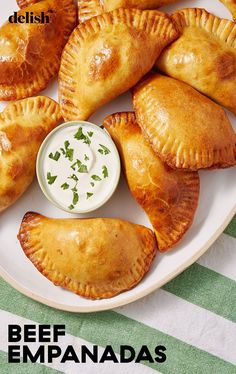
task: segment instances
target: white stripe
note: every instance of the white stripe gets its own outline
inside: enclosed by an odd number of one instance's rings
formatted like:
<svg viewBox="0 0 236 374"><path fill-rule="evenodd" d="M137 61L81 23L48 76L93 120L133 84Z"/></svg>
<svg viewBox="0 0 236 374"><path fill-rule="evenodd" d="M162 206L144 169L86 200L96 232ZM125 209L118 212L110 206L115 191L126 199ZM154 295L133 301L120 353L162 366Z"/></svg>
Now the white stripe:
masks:
<svg viewBox="0 0 236 374"><path fill-rule="evenodd" d="M236 364L236 324L200 307L190 303L163 290L158 290L152 294L136 302L120 308L116 309L116 311L128 317L136 320L149 326L179 339L185 342L234 364Z"/></svg>
<svg viewBox="0 0 236 374"><path fill-rule="evenodd" d="M128 373L143 374L160 374L159 372L148 367L140 364L131 363L123 364L106 363L102 364L96 364L89 361L85 364L79 364L73 363L61 364L57 358L53 364L44 364L44 365L67 374L76 374L81 373L92 374L96 373L103 374L119 374L124 372ZM20 317L8 312L0 311L0 350L7 352L8 350L8 324L17 324L22 326L26 324L32 324L39 325L36 322ZM79 357L79 355L81 345L86 345L92 352L92 344L82 339L73 336L67 333L64 337L61 337L58 344L64 353L67 346L72 345ZM27 343L27 344L31 349L34 354L40 345L39 343L38 343ZM99 356L100 358L104 349L99 346ZM12 343L21 346L26 343ZM46 345L51 343L42 343ZM108 340L106 344L110 344Z"/></svg>
<svg viewBox="0 0 236 374"><path fill-rule="evenodd" d="M203 256L199 259L198 263L215 271L225 276L230 278L236 282L236 239L227 235L223 234Z"/></svg>

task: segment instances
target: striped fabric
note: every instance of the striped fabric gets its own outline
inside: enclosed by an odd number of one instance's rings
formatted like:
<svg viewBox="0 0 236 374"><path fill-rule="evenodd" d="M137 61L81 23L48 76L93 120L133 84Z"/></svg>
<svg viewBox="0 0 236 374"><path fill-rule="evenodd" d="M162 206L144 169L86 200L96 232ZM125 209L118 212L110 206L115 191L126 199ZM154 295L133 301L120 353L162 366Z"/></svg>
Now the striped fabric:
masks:
<svg viewBox="0 0 236 374"><path fill-rule="evenodd" d="M92 373L107 374L127 373L142 374L156 373L171 374L236 374L236 368L236 216L225 232L200 260L161 289L146 297L136 302L112 311L90 314L76 314L57 311L33 301L18 293L1 279L0 283L0 373L6 374L49 373L88 374ZM119 356L120 345L130 345L138 350L143 345L147 345L152 352L157 345L164 345L167 349L167 360L161 364L154 363L145 365L132 363L126 364L113 363L97 364L92 363L82 364L71 363L63 364L56 360L53 364L7 364L7 324L18 324L23 325L28 323L47 324L66 324L66 336L61 338L60 345L63 351L70 343L78 353L81 345L85 345L90 349L94 343L99 346L99 351L103 353L103 347L110 344ZM29 343L33 351L37 350L38 343Z"/></svg>

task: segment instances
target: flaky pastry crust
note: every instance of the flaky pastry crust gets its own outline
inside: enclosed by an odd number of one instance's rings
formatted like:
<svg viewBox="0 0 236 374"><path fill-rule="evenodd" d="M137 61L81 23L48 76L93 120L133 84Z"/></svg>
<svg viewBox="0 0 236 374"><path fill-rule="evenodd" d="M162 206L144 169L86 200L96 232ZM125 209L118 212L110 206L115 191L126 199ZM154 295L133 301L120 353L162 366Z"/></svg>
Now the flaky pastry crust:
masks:
<svg viewBox="0 0 236 374"><path fill-rule="evenodd" d="M236 0L220 0L229 10L231 12L234 19L235 21L236 19Z"/></svg>
<svg viewBox="0 0 236 374"><path fill-rule="evenodd" d="M135 114L131 113L116 113L106 118L103 124L114 140L119 150L121 156L124 172L131 192L137 201L145 211L149 218L154 228L158 244L158 249L162 252L169 250L180 241L183 236L192 224L194 216L198 203L200 182L199 177L197 172L186 172L179 170L174 170L162 162L160 158L156 155L151 147L142 134L141 130L136 121Z"/></svg>
<svg viewBox="0 0 236 374"><path fill-rule="evenodd" d="M189 84L193 87L236 114L236 24L229 20L219 18L209 13L205 9L185 9L174 13L172 17L181 35L179 39L168 47L162 54L156 64L159 69L171 77L181 80Z"/></svg>
<svg viewBox="0 0 236 374"><path fill-rule="evenodd" d="M119 9L112 12L95 17L80 25L73 32L63 52L59 78L59 98L63 116L65 120L85 120L100 107L129 89L141 79L152 67L164 47L177 38L178 34L169 16L157 11L143 11L132 9Z"/></svg>
<svg viewBox="0 0 236 374"><path fill-rule="evenodd" d="M134 88L133 102L136 114L137 120L144 134L156 153L167 163L173 168L182 168L188 170L196 170L206 168L223 168L235 165L236 161L236 136L227 115L221 107L185 83L172 78L157 74L149 77Z"/></svg>
<svg viewBox="0 0 236 374"><path fill-rule="evenodd" d="M26 12L32 12L36 15L40 15L43 11L45 16L49 16L51 22L42 24L18 24L7 22L0 28L0 100L15 100L31 96L46 88L50 80L57 75L59 69L61 56L64 47L70 35L76 24L76 7L72 0L44 0L18 12L18 15L24 16Z"/></svg>
<svg viewBox="0 0 236 374"><path fill-rule="evenodd" d="M59 105L51 99L47 97L39 96L18 101L14 103L10 103L0 115L0 212L12 205L26 190L32 182L35 175L37 153L42 142L49 132L55 128L62 120Z"/></svg>
<svg viewBox="0 0 236 374"><path fill-rule="evenodd" d="M90 219L52 219L44 217L36 213L27 213L22 222L18 237L23 250L28 258L41 273L56 285L63 287L81 296L92 299L110 298L135 286L143 277L149 269L156 254L157 246L154 233L145 227L117 219L102 218Z"/></svg>

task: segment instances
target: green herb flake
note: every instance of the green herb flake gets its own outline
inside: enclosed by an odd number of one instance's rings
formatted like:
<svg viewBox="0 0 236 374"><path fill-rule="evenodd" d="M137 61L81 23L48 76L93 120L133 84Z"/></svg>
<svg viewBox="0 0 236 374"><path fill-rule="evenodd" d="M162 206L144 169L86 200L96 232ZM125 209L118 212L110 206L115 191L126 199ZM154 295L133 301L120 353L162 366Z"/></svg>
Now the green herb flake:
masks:
<svg viewBox="0 0 236 374"><path fill-rule="evenodd" d="M92 182L89 184L93 187L96 185L94 184L96 183Z"/></svg>
<svg viewBox="0 0 236 374"><path fill-rule="evenodd" d="M48 184L51 185L54 183L57 178L57 176L52 176L50 172L48 172L47 175Z"/></svg>
<svg viewBox="0 0 236 374"><path fill-rule="evenodd" d="M56 154L51 153L49 154L49 158L55 161L58 161L61 155L57 150L55 153Z"/></svg>
<svg viewBox="0 0 236 374"><path fill-rule="evenodd" d="M88 169L86 165L82 164L78 170L79 173L88 173Z"/></svg>
<svg viewBox="0 0 236 374"><path fill-rule="evenodd" d="M77 192L74 192L73 195L73 203L74 207L78 202L79 200L79 196Z"/></svg>
<svg viewBox="0 0 236 374"><path fill-rule="evenodd" d="M64 143L64 145L65 149L61 148L60 149L63 155L67 158L72 162L73 160L74 153L74 149L70 148L69 149L70 144L68 140L67 139Z"/></svg>
<svg viewBox="0 0 236 374"><path fill-rule="evenodd" d="M106 155L112 152L105 146L101 144L98 145L102 148L98 149L98 152L104 155Z"/></svg>
<svg viewBox="0 0 236 374"><path fill-rule="evenodd" d="M71 204L68 208L71 210L73 210L75 208L74 205Z"/></svg>
<svg viewBox="0 0 236 374"><path fill-rule="evenodd" d="M83 132L82 127L80 127L77 132L74 136L75 139L79 140L83 140L83 143L90 145L91 143L91 139L90 141L89 136L85 135Z"/></svg>
<svg viewBox="0 0 236 374"><path fill-rule="evenodd" d="M102 167L102 171L104 179L107 178L108 178L109 174L108 176L108 170L106 166L105 165Z"/></svg>
<svg viewBox="0 0 236 374"><path fill-rule="evenodd" d="M87 191L87 199L88 199L93 196L93 193L88 193Z"/></svg>
<svg viewBox="0 0 236 374"><path fill-rule="evenodd" d="M91 178L95 181L101 181L102 180L99 176L95 175L91 175L93 176Z"/></svg>
<svg viewBox="0 0 236 374"><path fill-rule="evenodd" d="M73 192L77 192L77 182L75 186L75 187L70 190Z"/></svg>
<svg viewBox="0 0 236 374"><path fill-rule="evenodd" d="M65 190L69 189L69 184L67 183L65 183L61 185L61 187L64 191Z"/></svg>
<svg viewBox="0 0 236 374"><path fill-rule="evenodd" d="M74 174L73 174L67 178L70 179L71 179L77 182L78 181L78 177Z"/></svg>
<svg viewBox="0 0 236 374"><path fill-rule="evenodd" d="M87 161L89 160L89 158L85 153L84 158L84 160Z"/></svg>
<svg viewBox="0 0 236 374"><path fill-rule="evenodd" d="M76 166L78 166L78 169L81 165L83 163L81 161L77 159L76 162L70 167L75 171L76 170Z"/></svg>
<svg viewBox="0 0 236 374"><path fill-rule="evenodd" d="M87 133L89 137L92 137L93 136L93 132L89 132Z"/></svg>

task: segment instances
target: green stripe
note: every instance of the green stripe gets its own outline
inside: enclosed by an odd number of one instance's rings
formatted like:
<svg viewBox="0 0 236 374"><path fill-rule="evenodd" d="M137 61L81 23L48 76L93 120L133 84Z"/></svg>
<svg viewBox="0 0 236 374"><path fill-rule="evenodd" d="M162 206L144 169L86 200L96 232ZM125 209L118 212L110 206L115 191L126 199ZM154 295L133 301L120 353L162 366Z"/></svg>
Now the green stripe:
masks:
<svg viewBox="0 0 236 374"><path fill-rule="evenodd" d="M25 297L12 288L2 280L0 280L0 308L28 319L32 319L40 323L59 324L66 324L66 332L103 347L110 343L118 354L120 345L130 345L138 351L142 345L147 345L151 351L154 351L155 346L161 344L167 348L167 359L165 363L161 364L147 364L152 368L158 370L164 374L203 374L235 374L235 366L219 358L185 343L180 340L115 312L107 312L88 314L76 314L55 310L31 300Z"/></svg>
<svg viewBox="0 0 236 374"><path fill-rule="evenodd" d="M235 238L236 238L236 214L233 219L229 225L225 230L224 233L225 233Z"/></svg>
<svg viewBox="0 0 236 374"><path fill-rule="evenodd" d="M39 364L33 364L29 363L25 364L8 364L8 356L6 352L0 351L0 373L3 374L33 374L51 374L62 373L60 371L46 367L45 365Z"/></svg>
<svg viewBox="0 0 236 374"><path fill-rule="evenodd" d="M176 278L161 288L192 303L204 308L231 321L236 322L236 282L214 271L195 263Z"/></svg>

